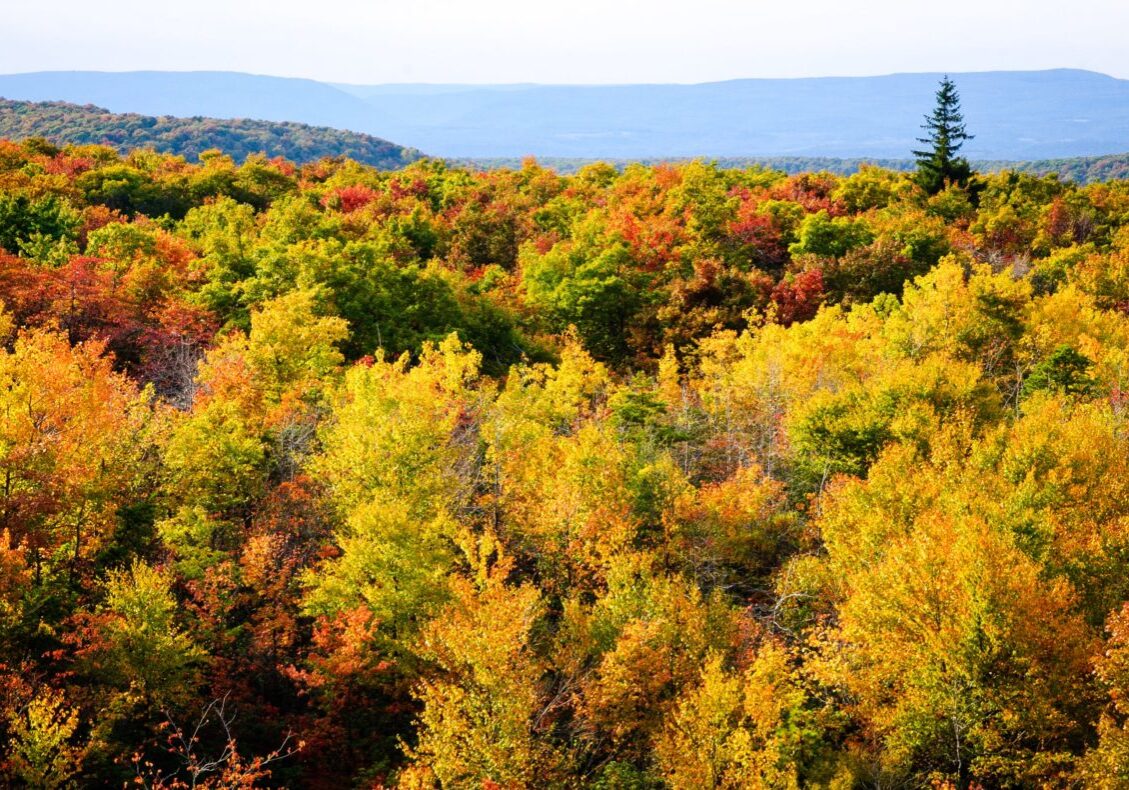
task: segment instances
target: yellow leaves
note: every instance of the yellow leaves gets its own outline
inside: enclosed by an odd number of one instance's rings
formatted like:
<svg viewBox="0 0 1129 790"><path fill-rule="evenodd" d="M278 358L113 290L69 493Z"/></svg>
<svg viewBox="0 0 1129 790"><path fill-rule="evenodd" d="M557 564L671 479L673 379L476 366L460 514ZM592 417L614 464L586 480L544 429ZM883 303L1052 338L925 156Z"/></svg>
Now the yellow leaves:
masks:
<svg viewBox="0 0 1129 790"><path fill-rule="evenodd" d="M638 754L647 739L658 732L670 707L672 692L692 681L707 651L731 649L737 635L737 616L719 594L705 596L686 579L661 575L647 567L646 555L617 557L609 573L608 592L590 608L572 605L566 609L570 619L563 625L564 645L570 656L584 641L596 665L591 673L580 679L577 704L588 737L596 741L606 737L626 754Z"/></svg>
<svg viewBox="0 0 1129 790"><path fill-rule="evenodd" d="M786 650L772 641L765 641L749 668L742 674L726 670L721 656L715 653L706 656L697 685L684 690L654 749L663 776L674 790L701 788L729 788L736 790L799 788L803 769L811 767L817 750L810 747L823 735L817 714L805 709L809 697L796 678Z"/></svg>
<svg viewBox="0 0 1129 790"><path fill-rule="evenodd" d="M453 516L467 501L477 481L478 421L491 393L477 389L480 355L464 346L453 334L440 345L425 347L418 365L410 367L407 355L392 363L378 357L370 366L357 365L347 373L330 423L322 430L323 451L310 465L325 481L344 522L334 535L340 555L307 574L305 608L325 616L362 605L379 621L382 635L403 642L450 598L447 577L457 560L464 529Z"/></svg>
<svg viewBox="0 0 1129 790"><path fill-rule="evenodd" d="M437 618L426 627L420 639L421 653L452 672L467 671L476 682L486 686L506 681L509 663L520 657L525 661L536 662L529 645L531 631L537 619L544 614L544 606L539 591L531 584L513 588L505 583L503 567L492 572L483 588L456 574L449 579L453 600L441 618Z"/></svg>
<svg viewBox="0 0 1129 790"><path fill-rule="evenodd" d="M935 759L946 750L964 749L986 755L1026 732L1040 732L1045 740L1067 735L1082 692L1092 636L1075 611L1076 599L1068 582L1044 579L1040 567L1021 552L1008 532L960 507L948 513L944 500L936 506L926 502L901 529L872 542L868 554L841 555L838 542L828 542L829 560L844 576L845 599L840 606L838 637L843 643L838 681L856 697L858 714L873 725L892 763ZM870 531L880 526L886 514L858 509L855 529ZM831 500L829 520L837 519L835 500ZM850 531L850 523L842 525L840 535ZM999 673L986 683L986 672Z"/></svg>
<svg viewBox="0 0 1129 790"><path fill-rule="evenodd" d="M421 515L454 504L469 483L458 474L474 455L478 417L489 394L488 387L479 392L476 386L481 355L466 348L453 335L440 346L425 346L419 364L410 368L407 355L392 363L379 358L369 366L357 365L347 372L330 424L322 431L324 452L311 466L326 479L339 505L346 511L370 498L374 491L406 498Z"/></svg>
<svg viewBox="0 0 1129 790"><path fill-rule="evenodd" d="M1097 728L1099 741L1097 746L1088 751L1080 762L1077 777L1085 787L1097 790L1122 790L1129 782L1129 731L1124 723L1119 723L1114 717L1104 714L1099 719Z"/></svg>
<svg viewBox="0 0 1129 790"><path fill-rule="evenodd" d="M922 464L919 454L910 446L896 446L889 449L871 468L866 482L843 478L824 492L818 526L833 566L841 572L846 568L865 567L883 554L893 540L905 535L912 528L913 520L922 509L937 501L944 489L944 480L929 467ZM912 480L912 485L902 485L908 480Z"/></svg>
<svg viewBox="0 0 1129 790"><path fill-rule="evenodd" d="M605 558L629 543L638 524L632 513L627 452L610 421L599 419L611 384L608 371L573 342L565 347L559 367L540 365L513 369L481 429L488 466L483 472L488 485L483 502L506 526L497 536L518 550L537 557L549 585L571 583L590 585L599 578Z"/></svg>
<svg viewBox="0 0 1129 790"><path fill-rule="evenodd" d="M539 713L546 709L539 680L545 668L531 646L533 626L545 612L539 591L533 585L506 586L502 572L494 572L482 588L461 577L451 577L452 604L426 627L420 638L420 652L443 668L447 674L421 683L417 693L423 705L418 746L405 750L416 766L405 775L406 784L421 781L429 771L445 786L483 785L489 782L506 787L536 787L549 783L561 765L561 756L538 736Z"/></svg>
<svg viewBox="0 0 1129 790"><path fill-rule="evenodd" d="M344 358L335 346L348 338L348 325L343 318L316 315L316 294L308 291L291 291L266 303L259 309L252 312L247 357L252 366L263 378L268 391L277 392L287 386L304 380L313 381L323 378L343 362Z"/></svg>
<svg viewBox="0 0 1129 790"><path fill-rule="evenodd" d="M980 368L970 363L956 361L936 354L921 360L905 360L890 366L863 384L850 387L836 393L822 392L814 395L798 408L787 426L798 456L797 466L817 479L825 480L837 472L862 476L884 447L892 441L911 443L925 453L942 425L968 420L975 429L992 422L1000 413L998 393L981 379Z"/></svg>
<svg viewBox="0 0 1129 790"><path fill-rule="evenodd" d="M817 524L828 552L821 571L794 562L799 577L781 576L780 592L837 599L837 626L807 663L827 681L842 685L855 700L852 713L871 728L872 748L882 756L883 771L935 764L942 773L959 757L982 779L1012 777L1024 782L1056 771L1086 701L1088 661L1095 642L1091 624L1126 593L1120 569L1125 542L1124 441L1119 419L1105 403L1079 404L1042 396L1029 399L1019 420L977 437L952 421L938 434L928 456L906 444L889 447L871 467L866 481L841 480L824 493ZM788 622L799 619L805 608L802 597L788 605ZM1014 755L1050 754L1037 764ZM800 621L813 633L819 622Z"/></svg>
<svg viewBox="0 0 1129 790"><path fill-rule="evenodd" d="M80 722L77 710L66 703L63 693L45 686L22 710L11 714L9 722L11 737L7 754L10 768L16 777L29 787L45 790L74 786L73 777L80 771L85 749L74 742Z"/></svg>
<svg viewBox="0 0 1129 790"><path fill-rule="evenodd" d="M269 426L282 433L302 422L330 385L344 358L336 346L348 338L348 325L342 318L318 315L318 293L310 290L297 290L263 303L251 315L251 330L249 336L237 331L228 335L201 360L197 377L202 397L196 403L205 407L213 401L223 401L238 406L245 419L265 428Z"/></svg>
<svg viewBox="0 0 1129 790"><path fill-rule="evenodd" d="M336 538L341 555L325 562L304 577L308 590L304 604L306 611L321 615L330 615L362 605L379 623L383 634L402 641L417 629L419 623L434 615L449 597L447 578L456 560L455 541L457 529L450 516L442 511L427 521L414 518L406 502L391 498L376 498L354 508Z"/></svg>
<svg viewBox="0 0 1129 790"><path fill-rule="evenodd" d="M179 605L171 590L172 578L164 572L137 559L128 569L109 572L105 585L105 599L96 622L97 638L84 652L93 670L105 674L107 680L125 693L135 690L155 705L167 705L192 693L191 683L195 668L207 658L175 621Z"/></svg>
<svg viewBox="0 0 1129 790"><path fill-rule="evenodd" d="M16 325L14 319L6 306L0 300L0 342L6 344L12 338L16 331Z"/></svg>
<svg viewBox="0 0 1129 790"><path fill-rule="evenodd" d="M1031 292L1029 281L1015 279L1008 273L993 274L987 266L964 262L955 256L948 256L928 274L907 285L903 294L902 309L891 316L883 333L898 353L911 357L921 357L933 352L941 352L956 358L977 359L989 369L996 363L996 356L1018 328L1017 323Z"/></svg>
<svg viewBox="0 0 1129 790"><path fill-rule="evenodd" d="M752 744L748 732L739 726L741 702L740 678L728 674L723 668L721 656L711 654L702 670L699 688L682 699L656 745L655 753L665 779L674 790L689 790L693 788L751 788L756 786L742 768L751 761Z"/></svg>
<svg viewBox="0 0 1129 790"><path fill-rule="evenodd" d="M14 542L8 529L2 529L0 533L0 623L7 625L14 620L21 608L22 595L31 575L24 556L24 547Z"/></svg>
<svg viewBox="0 0 1129 790"><path fill-rule="evenodd" d="M685 405L686 395L682 382L679 363L673 345L667 345L658 364L657 384L658 394L668 412L675 412Z"/></svg>
<svg viewBox="0 0 1129 790"><path fill-rule="evenodd" d="M510 371L505 388L498 400L499 415L504 422L530 422L547 429L560 431L574 429L580 420L593 417L611 385L610 375L606 367L592 358L583 348L575 335L570 335L562 350L559 363L554 365L517 366Z"/></svg>
<svg viewBox="0 0 1129 790"><path fill-rule="evenodd" d="M679 553L691 559L737 564L741 567L742 574L770 569L783 547L798 538L795 514L787 509L785 498L785 486L754 466L738 468L733 475L718 483L705 483L699 489L688 488L682 491L675 503L673 517L691 540L683 542L678 533L670 536L679 547ZM697 551L693 544L699 541L705 544ZM707 552L706 557L694 557L700 552Z"/></svg>
<svg viewBox="0 0 1129 790"><path fill-rule="evenodd" d="M1094 363L1090 374L1097 382L1096 393L1104 395L1121 391L1129 382L1129 321L1123 313L1099 309L1093 297L1072 286L1067 286L1050 295L1034 300L1028 308L1028 330L1023 342L1021 360L1030 367L1049 357L1055 349L1066 344Z"/></svg>
<svg viewBox="0 0 1129 790"><path fill-rule="evenodd" d="M832 199L845 205L850 212L858 212L876 208L883 208L898 196L905 196L912 188L912 184L904 175L864 164L858 172L841 180L831 194Z"/></svg>
<svg viewBox="0 0 1129 790"><path fill-rule="evenodd" d="M1124 304L1129 295L1129 247L1124 242L1129 236L1123 228L1118 234L1119 244L1115 243L1114 249L1100 254L1087 247L1082 249L1090 252L1083 260L1069 270L1068 277L1070 282L1092 297L1099 306L1106 309L1114 309Z"/></svg>
<svg viewBox="0 0 1129 790"><path fill-rule="evenodd" d="M167 489L177 503L204 508L210 514L235 516L264 490L266 452L263 442L245 413L234 402L216 399L209 401L176 425L164 448L164 461L168 474Z"/></svg>
<svg viewBox="0 0 1129 790"><path fill-rule="evenodd" d="M858 383L882 365L881 348L872 341L878 325L872 313L861 312L844 315L838 308L823 309L813 320L786 328L772 324L736 336L724 332L702 342L697 375L690 380L712 425L713 431L722 439L727 457L727 472L740 465L758 464L771 474L789 459L790 451L783 425L792 411L819 392L835 392Z"/></svg>

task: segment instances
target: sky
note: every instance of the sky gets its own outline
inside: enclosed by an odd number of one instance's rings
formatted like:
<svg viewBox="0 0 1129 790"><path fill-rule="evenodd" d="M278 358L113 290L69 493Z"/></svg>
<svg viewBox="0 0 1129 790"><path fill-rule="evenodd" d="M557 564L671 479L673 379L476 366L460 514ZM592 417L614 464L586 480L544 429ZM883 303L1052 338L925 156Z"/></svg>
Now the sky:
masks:
<svg viewBox="0 0 1129 790"><path fill-rule="evenodd" d="M1129 49L1123 38L1129 26L1129 0L870 0L368 0L52 0L50 6L18 0L0 0L5 43L0 49L0 73L52 70L226 70L364 84L395 82L484 83L576 83L701 82L734 78L860 75L930 71L958 72L1000 69L1083 68L1129 79Z"/></svg>

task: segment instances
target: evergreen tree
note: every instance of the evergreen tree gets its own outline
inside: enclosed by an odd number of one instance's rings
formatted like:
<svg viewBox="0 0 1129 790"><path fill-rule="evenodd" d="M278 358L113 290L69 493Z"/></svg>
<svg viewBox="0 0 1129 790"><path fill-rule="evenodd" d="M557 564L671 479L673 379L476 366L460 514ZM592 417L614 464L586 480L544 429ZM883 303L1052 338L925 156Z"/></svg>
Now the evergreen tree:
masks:
<svg viewBox="0 0 1129 790"><path fill-rule="evenodd" d="M929 135L924 138L918 138L918 142L931 146L926 150L913 150L917 163L916 181L930 194L937 194L948 182L962 185L966 184L971 174L971 167L965 158L956 156L964 142L973 138L966 130L955 83L945 75L936 94L936 105L932 114L925 116L925 122L922 127Z"/></svg>

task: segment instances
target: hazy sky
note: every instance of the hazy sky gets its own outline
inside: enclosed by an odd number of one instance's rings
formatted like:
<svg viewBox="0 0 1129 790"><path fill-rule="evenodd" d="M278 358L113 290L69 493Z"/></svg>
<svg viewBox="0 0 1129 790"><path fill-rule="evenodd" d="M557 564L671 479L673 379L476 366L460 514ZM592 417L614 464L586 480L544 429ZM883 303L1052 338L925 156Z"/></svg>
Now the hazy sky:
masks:
<svg viewBox="0 0 1129 790"><path fill-rule="evenodd" d="M5 42L0 49L0 73L64 69L115 70L228 70L346 82L696 82L728 78L878 74L902 71L953 71L1079 67L1129 78L1129 0L871 0L272 0L54 0L50 2L0 0Z"/></svg>

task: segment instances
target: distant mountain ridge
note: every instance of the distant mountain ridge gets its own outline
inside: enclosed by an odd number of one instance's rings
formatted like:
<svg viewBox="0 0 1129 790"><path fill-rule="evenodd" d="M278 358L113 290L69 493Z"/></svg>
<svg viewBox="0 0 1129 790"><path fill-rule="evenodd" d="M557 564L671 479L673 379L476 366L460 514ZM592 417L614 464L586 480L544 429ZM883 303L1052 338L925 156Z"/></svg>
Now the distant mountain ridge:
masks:
<svg viewBox="0 0 1129 790"><path fill-rule="evenodd" d="M902 158L914 147L922 117L930 109L939 74L897 74L885 76L739 80L691 85L352 85L224 72L45 72L0 76L0 96L33 101L57 100L104 106L114 112L298 122L371 134L439 156L472 158L525 156L589 158L776 157ZM1104 155L1129 150L1129 81L1082 70L1063 69L1044 71L955 73L970 131L976 135L964 151L971 159L1022 160Z"/></svg>
<svg viewBox="0 0 1129 790"><path fill-rule="evenodd" d="M199 117L183 118L168 116L153 117L134 113L116 113L91 105L81 106L63 102L29 102L0 99L0 138L18 139L42 137L56 144L104 144L123 151L135 148L147 148L182 155L192 162L205 150L218 149L240 162L249 155L262 152L272 157L279 156L298 163L314 161L326 157L345 157L383 169L394 169L421 157L420 152L365 134L289 122Z"/></svg>

